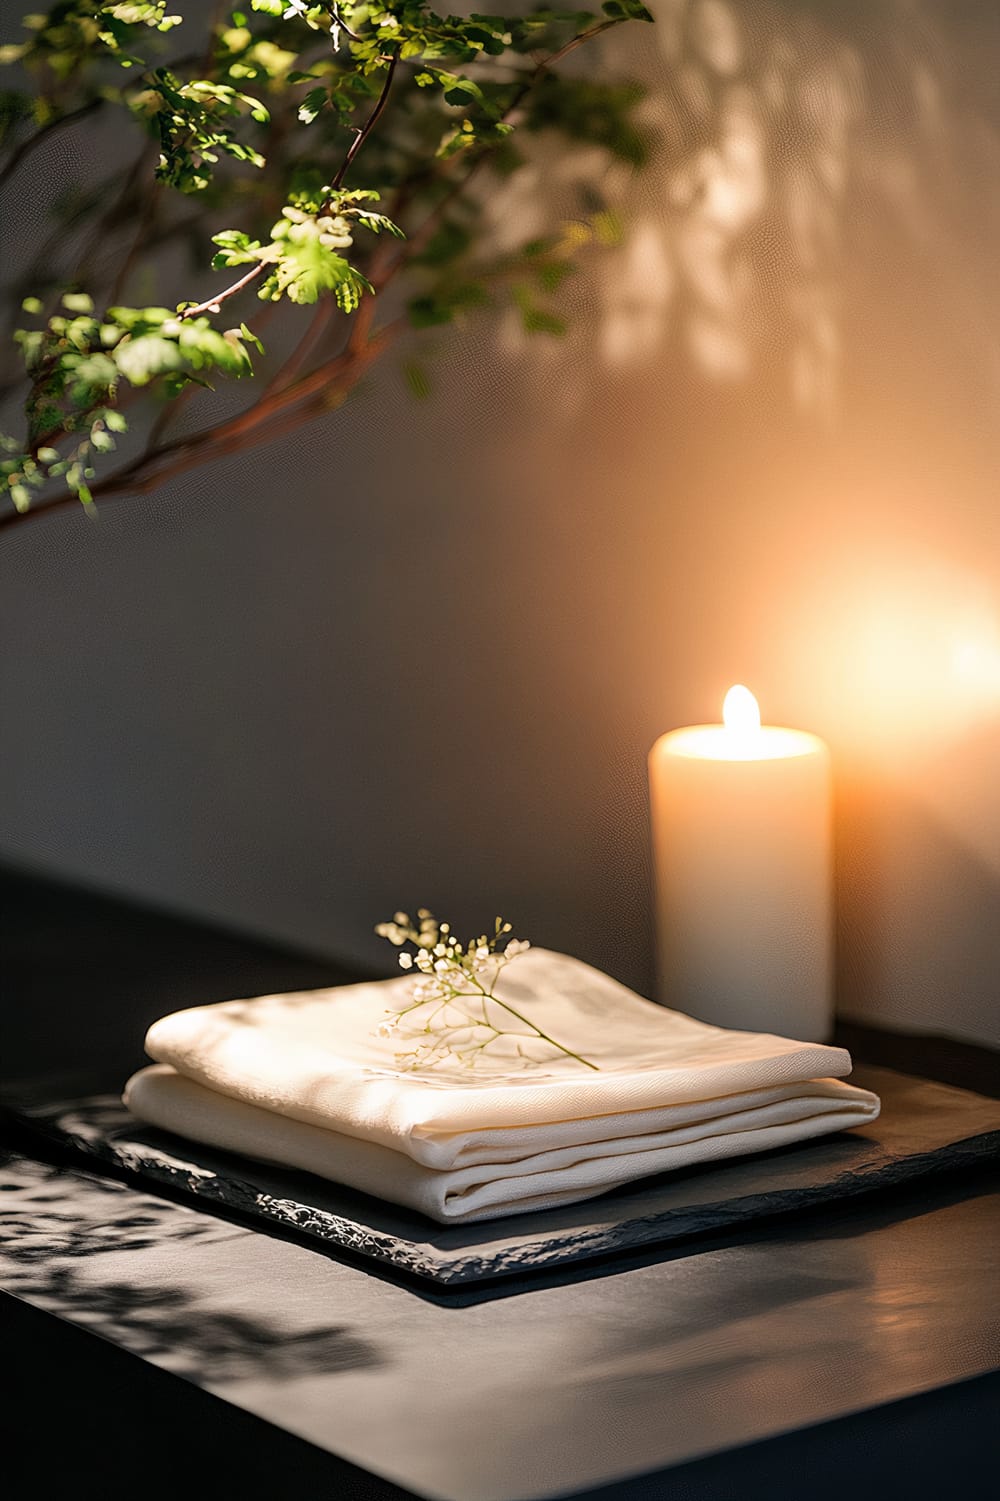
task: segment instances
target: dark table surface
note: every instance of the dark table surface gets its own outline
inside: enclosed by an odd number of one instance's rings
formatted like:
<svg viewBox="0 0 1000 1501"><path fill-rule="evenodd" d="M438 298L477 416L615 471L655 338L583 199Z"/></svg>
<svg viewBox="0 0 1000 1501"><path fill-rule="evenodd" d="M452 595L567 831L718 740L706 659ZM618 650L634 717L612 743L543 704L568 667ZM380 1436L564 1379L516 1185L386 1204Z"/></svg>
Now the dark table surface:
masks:
<svg viewBox="0 0 1000 1501"><path fill-rule="evenodd" d="M517 1501L560 1495L646 1498L920 1496L975 1489L997 1459L999 1179L990 1165L708 1239L506 1288L502 1296L436 1298L290 1242L40 1155L9 1133L2 1176L6 1250L0 1252L4 1365L17 1376L4 1400L6 1470L18 1495L61 1495L60 1474L71 1468L74 1496L187 1493L442 1497L457 1501ZM8 1078L103 1065L123 1076L137 1061L144 1026L164 1011L226 996L333 983L353 977L333 965L21 876L0 883L4 919L2 1067ZM996 1055L958 1044L841 1028L857 1057L998 1094Z"/></svg>

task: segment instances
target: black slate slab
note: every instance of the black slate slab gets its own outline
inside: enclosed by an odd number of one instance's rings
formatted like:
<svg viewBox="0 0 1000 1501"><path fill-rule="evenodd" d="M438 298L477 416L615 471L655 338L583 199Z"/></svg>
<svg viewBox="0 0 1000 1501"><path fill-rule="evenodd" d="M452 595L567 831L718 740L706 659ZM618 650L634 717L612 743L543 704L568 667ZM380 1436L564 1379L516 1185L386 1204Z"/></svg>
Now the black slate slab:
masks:
<svg viewBox="0 0 1000 1501"><path fill-rule="evenodd" d="M883 1115L869 1126L751 1157L658 1175L581 1204L464 1227L443 1227L420 1215L320 1179L201 1146L135 1123L112 1094L16 1103L16 1117L22 1128L95 1166L242 1217L337 1253L376 1263L382 1270L429 1281L442 1290L557 1268L639 1248L647 1248L884 1188L929 1173L951 1172L1000 1154L1000 1103L969 1092L879 1068L857 1068L851 1080L881 1095Z"/></svg>

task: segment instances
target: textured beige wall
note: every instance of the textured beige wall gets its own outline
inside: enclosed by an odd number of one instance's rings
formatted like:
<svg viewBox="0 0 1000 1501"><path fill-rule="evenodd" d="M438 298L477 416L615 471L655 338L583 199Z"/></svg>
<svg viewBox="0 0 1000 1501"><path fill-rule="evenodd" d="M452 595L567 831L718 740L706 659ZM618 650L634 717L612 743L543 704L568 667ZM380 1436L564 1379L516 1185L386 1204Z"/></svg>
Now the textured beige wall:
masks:
<svg viewBox="0 0 1000 1501"><path fill-rule="evenodd" d="M989 4L658 1L659 26L620 37L605 56L649 79L648 120L662 141L654 169L609 183L631 225L627 243L567 289L574 330L565 342L525 344L510 326L477 322L436 341L433 401L411 404L393 364L330 423L180 481L156 498L109 504L96 527L70 515L7 535L2 562L3 850L10 856L361 960L379 956L369 925L399 904L430 903L464 925L503 909L535 941L572 950L643 988L651 975L644 753L663 728L716 716L726 686L740 679L755 687L768 720L817 730L830 740L838 775L839 1008L858 1019L1000 1042L1000 506L998 500L1000 105L995 76L1000 14ZM579 164L545 158L497 214L498 235L547 222Z"/></svg>

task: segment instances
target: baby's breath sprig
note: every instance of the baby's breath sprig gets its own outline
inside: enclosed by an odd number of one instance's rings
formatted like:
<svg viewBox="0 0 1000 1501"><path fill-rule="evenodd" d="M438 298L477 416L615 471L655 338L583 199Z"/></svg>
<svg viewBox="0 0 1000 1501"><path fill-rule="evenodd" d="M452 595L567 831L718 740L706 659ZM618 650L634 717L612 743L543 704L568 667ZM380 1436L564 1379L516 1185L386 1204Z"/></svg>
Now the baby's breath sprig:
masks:
<svg viewBox="0 0 1000 1501"><path fill-rule="evenodd" d="M432 1067L451 1057L471 1068L501 1038L514 1038L516 1055L525 1064L537 1061L524 1051L522 1041L541 1043L597 1072L598 1066L556 1040L494 992L499 976L508 963L531 947L529 941L512 938L511 924L497 916L492 937L484 933L462 945L447 922L439 922L428 909L420 908L415 922L405 912L396 912L391 922L377 924L375 931L398 947L412 943L414 947L399 954L400 968L416 971L410 1004L389 1011L377 1030L379 1036L403 1035L422 1039L414 1050L397 1055L397 1063L409 1069ZM411 1023L405 1032L401 1028L408 1017Z"/></svg>

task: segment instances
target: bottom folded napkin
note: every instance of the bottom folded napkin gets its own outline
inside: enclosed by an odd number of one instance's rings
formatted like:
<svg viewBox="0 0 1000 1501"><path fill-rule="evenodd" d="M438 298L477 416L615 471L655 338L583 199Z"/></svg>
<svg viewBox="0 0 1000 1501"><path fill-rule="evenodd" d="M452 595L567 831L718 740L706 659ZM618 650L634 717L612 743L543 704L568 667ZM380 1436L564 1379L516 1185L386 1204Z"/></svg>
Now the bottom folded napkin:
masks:
<svg viewBox="0 0 1000 1501"><path fill-rule="evenodd" d="M544 1134L526 1129L518 1146L518 1131L469 1133L483 1138L465 1151L466 1165L438 1169L382 1144L289 1117L208 1088L166 1065L155 1065L138 1072L126 1086L125 1101L132 1114L149 1124L223 1149L313 1173L409 1207L441 1222L459 1225L588 1199L643 1177L676 1168L763 1151L863 1124L879 1115L878 1096L831 1078L776 1085L654 1109L598 1115L590 1119L550 1124Z"/></svg>

